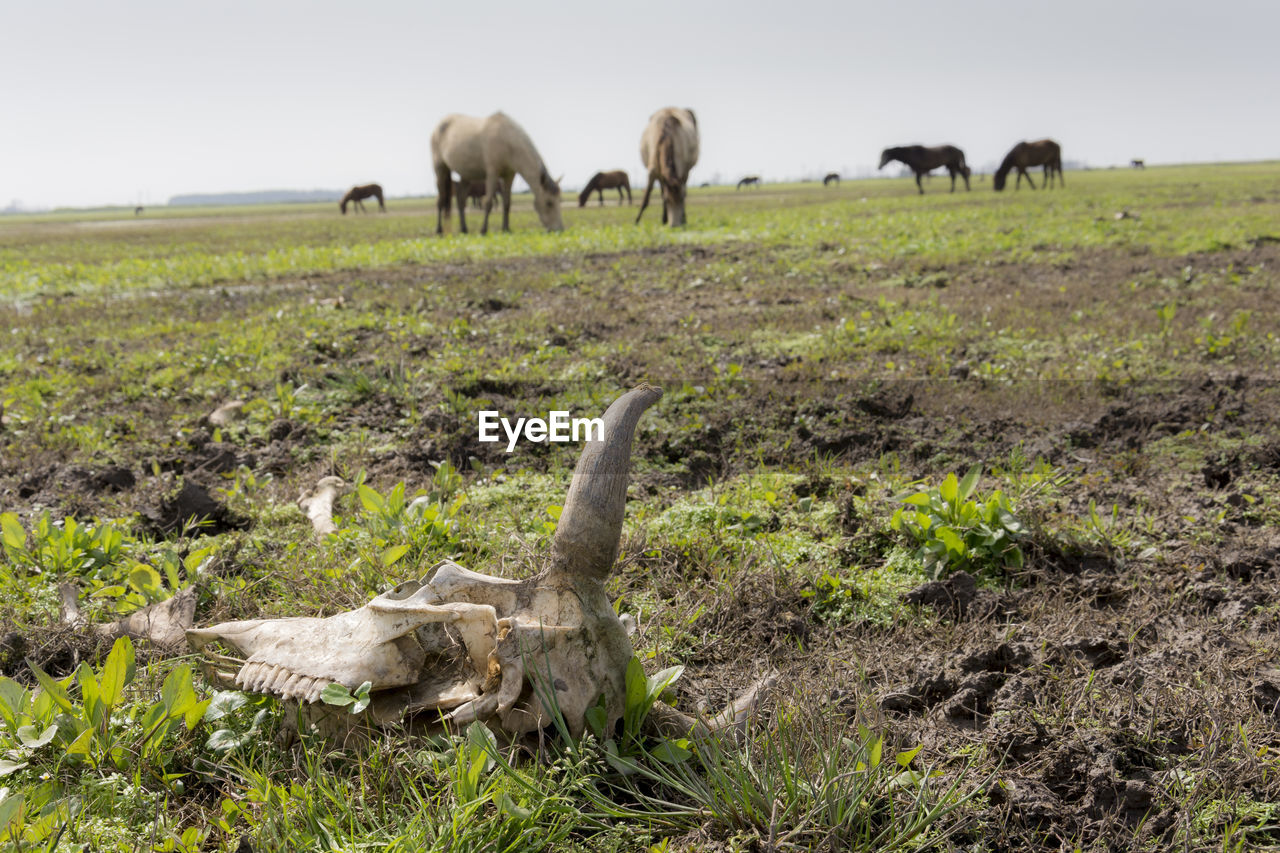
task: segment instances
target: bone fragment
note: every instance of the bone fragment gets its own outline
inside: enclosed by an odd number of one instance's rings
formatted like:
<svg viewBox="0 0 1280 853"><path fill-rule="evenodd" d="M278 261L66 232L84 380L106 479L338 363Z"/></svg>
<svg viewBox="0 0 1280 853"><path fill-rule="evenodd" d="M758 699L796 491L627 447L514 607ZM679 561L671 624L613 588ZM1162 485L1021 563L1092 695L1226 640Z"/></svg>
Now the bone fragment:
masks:
<svg viewBox="0 0 1280 853"><path fill-rule="evenodd" d="M226 426L239 417L245 401L237 399L226 402L219 406L207 416L207 421L211 426L220 427Z"/></svg>
<svg viewBox="0 0 1280 853"><path fill-rule="evenodd" d="M329 535L338 532L332 518L333 506L337 499L350 491L350 487L342 478L335 476L327 476L320 479L312 489L304 491L298 499L298 505L307 515L312 524L316 537L322 540Z"/></svg>
<svg viewBox="0 0 1280 853"><path fill-rule="evenodd" d="M759 680L717 715L708 719L687 715L662 702L655 703L645 721L645 727L662 738L676 738L689 736L704 737L724 732L732 732L739 737L745 730L747 723L757 710L763 699L776 685L778 673L774 671Z"/></svg>
<svg viewBox="0 0 1280 853"><path fill-rule="evenodd" d="M113 641L122 636L128 636L132 639L145 639L169 649L175 649L183 645L186 630L193 625L197 594L194 587L185 587L168 599L148 605L121 619L110 623L91 624L78 607L78 588L70 582L58 586L61 600L60 614L62 623L79 630L89 630L106 641Z"/></svg>

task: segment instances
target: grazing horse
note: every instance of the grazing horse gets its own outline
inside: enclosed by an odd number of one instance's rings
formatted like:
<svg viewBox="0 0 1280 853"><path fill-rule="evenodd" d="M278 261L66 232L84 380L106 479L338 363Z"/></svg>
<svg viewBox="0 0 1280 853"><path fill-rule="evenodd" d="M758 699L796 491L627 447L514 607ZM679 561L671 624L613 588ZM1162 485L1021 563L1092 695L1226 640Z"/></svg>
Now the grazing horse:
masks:
<svg viewBox="0 0 1280 853"><path fill-rule="evenodd" d="M614 170L606 172L597 172L590 180L579 196L579 207L585 206L592 192L598 193L600 205L603 206L603 189L617 189L619 194L619 205L622 204L624 188L628 205L632 203L631 190L628 173L624 170Z"/></svg>
<svg viewBox="0 0 1280 853"><path fill-rule="evenodd" d="M970 169L966 164L963 151L953 145L946 145L931 147L913 145L909 146L888 148L882 152L879 170L890 162L896 160L907 166L913 171L920 194L924 193L921 178L932 170L944 166L951 175L951 192L955 191L957 173L964 178L966 191L970 190Z"/></svg>
<svg viewBox="0 0 1280 853"><path fill-rule="evenodd" d="M453 186L452 173L458 173L461 192L457 200L461 233L467 233L464 205L472 184L481 183L485 186L485 206L481 235L486 234L495 196L502 197L502 231L508 232L512 184L517 173L524 179L532 191L535 211L545 229L555 231L563 230L560 206L561 196L558 181L553 180L527 133L513 120L501 112L482 118L455 114L444 117L431 134L432 161L437 183L437 234L443 234L443 221L449 214Z"/></svg>
<svg viewBox="0 0 1280 853"><path fill-rule="evenodd" d="M744 186L754 186L759 189L761 182L761 178L757 175L749 175L742 178L737 184L736 189L740 190Z"/></svg>
<svg viewBox="0 0 1280 853"><path fill-rule="evenodd" d="M343 215L346 215L348 203L354 203L354 209L364 213L365 209L362 200L372 197L377 199L381 211L386 212L382 188L379 184L371 183L372 184L354 186L344 196L340 202L340 209Z"/></svg>
<svg viewBox="0 0 1280 853"><path fill-rule="evenodd" d="M830 172L823 179L823 186L830 186L833 182L838 188L840 184L840 175L836 172Z"/></svg>
<svg viewBox="0 0 1280 853"><path fill-rule="evenodd" d="M674 227L686 224L685 201L689 173L699 157L699 135L695 116L692 110L668 107L659 110L652 115L642 135L640 149L641 159L648 171L647 186L636 221L638 225L649 202L654 182L659 182L663 199L663 223Z"/></svg>
<svg viewBox="0 0 1280 853"><path fill-rule="evenodd" d="M485 195L485 185L481 183L472 183L465 195L471 200L473 209L481 209ZM456 198L463 198L464 194L460 182L454 179L453 184L453 191Z"/></svg>
<svg viewBox="0 0 1280 853"><path fill-rule="evenodd" d="M1130 163L1131 168L1138 169L1145 169L1145 163L1143 159L1132 159Z"/></svg>
<svg viewBox="0 0 1280 853"><path fill-rule="evenodd" d="M1033 142L1023 141L1014 146L1006 156L993 176L993 188L997 191L1003 191L1008 173L1016 167L1018 174L1014 189L1020 189L1021 179L1025 176L1032 190L1036 188L1026 168L1043 165L1046 189L1052 186L1055 171L1064 188L1065 182L1062 172L1060 144L1047 138Z"/></svg>

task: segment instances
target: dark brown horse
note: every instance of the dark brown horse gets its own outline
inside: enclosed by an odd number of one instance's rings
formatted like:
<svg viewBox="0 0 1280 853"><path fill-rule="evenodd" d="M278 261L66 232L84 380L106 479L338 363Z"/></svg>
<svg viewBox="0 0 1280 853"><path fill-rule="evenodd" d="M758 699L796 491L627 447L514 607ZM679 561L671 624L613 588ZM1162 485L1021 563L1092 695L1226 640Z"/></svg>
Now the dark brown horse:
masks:
<svg viewBox="0 0 1280 853"><path fill-rule="evenodd" d="M486 187L484 183L475 182L469 184L465 196L471 200L473 209L482 209L485 196ZM453 179L453 190L455 197L459 199L461 204L465 201L460 180ZM502 187L500 183L496 191L497 195L500 199L502 192Z"/></svg>
<svg viewBox="0 0 1280 853"><path fill-rule="evenodd" d="M952 145L929 147L918 145L888 148L883 151L879 167L881 169L890 162L896 160L907 166L913 171L920 194L925 193L920 179L934 169L945 167L951 175L951 192L955 191L957 173L963 177L967 192L970 188L970 169L966 164L963 151Z"/></svg>
<svg viewBox="0 0 1280 853"><path fill-rule="evenodd" d="M840 184L840 175L836 172L830 172L823 179L823 186L830 186L833 182L838 188Z"/></svg>
<svg viewBox="0 0 1280 853"><path fill-rule="evenodd" d="M737 184L736 189L740 189L744 186L754 186L759 188L761 184L761 178L757 175L749 175L742 178Z"/></svg>
<svg viewBox="0 0 1280 853"><path fill-rule="evenodd" d="M1028 167L1043 166L1046 188L1053 186L1053 178L1055 171L1064 188L1065 182L1062 173L1060 144L1048 138L1032 142L1023 141L1014 146L1006 156L994 175L993 188L997 191L1003 191L1008 173L1017 168L1018 175L1015 184L1015 190L1020 188L1021 179L1025 176L1031 188L1036 189L1031 177L1027 171Z"/></svg>
<svg viewBox="0 0 1280 853"><path fill-rule="evenodd" d="M343 215L346 215L348 203L353 203L355 209L361 212L365 211L362 200L372 197L377 199L381 211L386 212L382 188L379 184L371 183L371 184L355 186L346 193L340 202L340 209Z"/></svg>
<svg viewBox="0 0 1280 853"><path fill-rule="evenodd" d="M606 172L597 172L590 180L579 196L579 207L585 206L592 192L597 192L600 204L603 207L603 189L617 189L619 196L619 205L622 204L624 189L628 205L632 204L631 188L628 173L624 170L615 170Z"/></svg>

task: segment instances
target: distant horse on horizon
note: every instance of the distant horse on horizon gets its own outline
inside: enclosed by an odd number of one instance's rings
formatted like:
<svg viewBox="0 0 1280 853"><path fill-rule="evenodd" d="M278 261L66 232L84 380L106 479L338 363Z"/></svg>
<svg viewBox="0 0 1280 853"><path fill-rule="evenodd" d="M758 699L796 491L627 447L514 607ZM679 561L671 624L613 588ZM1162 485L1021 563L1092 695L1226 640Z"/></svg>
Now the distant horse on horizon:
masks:
<svg viewBox="0 0 1280 853"><path fill-rule="evenodd" d="M613 170L596 172L579 195L579 208L585 206L592 192L598 192L600 205L604 206L603 195L603 189L617 189L619 196L619 207L622 203L624 189L628 205L632 204L631 188L628 173L624 170Z"/></svg>
<svg viewBox="0 0 1280 853"><path fill-rule="evenodd" d="M508 233L512 182L518 173L532 190L535 211L543 227L551 231L563 230L559 181L553 179L529 136L519 124L500 111L484 118L452 114L441 120L431 135L432 162L437 184L437 234L443 234L443 223L450 210L453 185L452 173L457 173L461 189L469 193L471 184L483 183L485 187L484 219L480 234L486 234L495 197L502 197L502 230ZM460 194L458 200L460 231L467 234L465 215L465 194Z"/></svg>
<svg viewBox="0 0 1280 853"><path fill-rule="evenodd" d="M685 204L689 172L698 160L700 143L696 117L691 109L667 107L655 112L650 118L641 138L640 155L648 173L646 189L636 221L637 225L648 205L655 180L660 184L663 203L663 223L674 227L686 225Z"/></svg>
<svg viewBox="0 0 1280 853"><path fill-rule="evenodd" d="M970 191L970 169L966 164L963 151L952 145L929 147L918 145L884 148L878 169L882 169L890 162L896 160L907 166L913 171L920 195L924 193L921 178L936 168L945 167L951 175L951 192L955 191L957 173L962 176L965 183L966 191Z"/></svg>
<svg viewBox="0 0 1280 853"><path fill-rule="evenodd" d="M140 216L144 211L144 206L136 206L134 212L136 216Z"/></svg>
<svg viewBox="0 0 1280 853"><path fill-rule="evenodd" d="M1145 169L1145 163L1143 159L1132 159L1130 163L1131 168L1138 169Z"/></svg>
<svg viewBox="0 0 1280 853"><path fill-rule="evenodd" d="M1061 149L1058 143L1050 139L1044 139L1032 142L1022 141L1015 145L1006 156L994 174L993 187L996 191L1002 191L1005 186L1008 173L1015 168L1018 173L1015 185L1015 190L1019 189L1022 178L1026 178L1031 188L1035 189L1034 182L1027 171L1027 167L1044 166L1045 189L1052 187L1055 171L1063 188L1065 188L1065 180L1062 174Z"/></svg>
<svg viewBox="0 0 1280 853"><path fill-rule="evenodd" d="M761 177L758 175L749 175L743 177L737 184L736 189L740 190L744 186L754 186L759 189L761 182Z"/></svg>
<svg viewBox="0 0 1280 853"><path fill-rule="evenodd" d="M347 205L353 202L355 211L366 212L362 200L372 197L377 199L381 212L386 212L382 187L377 183L353 186L342 198L339 205L343 215L347 214Z"/></svg>
<svg viewBox="0 0 1280 853"><path fill-rule="evenodd" d="M831 172L824 177L822 182L824 186L830 186L833 182L837 188L840 186L840 175L836 172Z"/></svg>

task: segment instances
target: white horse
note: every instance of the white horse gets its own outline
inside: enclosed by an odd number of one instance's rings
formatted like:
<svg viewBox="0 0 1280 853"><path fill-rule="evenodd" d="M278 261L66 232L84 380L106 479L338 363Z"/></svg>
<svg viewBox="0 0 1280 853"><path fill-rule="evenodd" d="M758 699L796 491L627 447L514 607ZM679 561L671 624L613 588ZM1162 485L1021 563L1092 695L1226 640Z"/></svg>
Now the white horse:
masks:
<svg viewBox="0 0 1280 853"><path fill-rule="evenodd" d="M652 115L642 135L640 149L641 159L648 171L648 181L641 208L636 220L638 224L649 201L654 182L660 182L663 201L663 223L682 227L686 222L684 204L689 173L699 157L699 137L696 119L692 110L669 107L659 110Z"/></svg>
<svg viewBox="0 0 1280 853"><path fill-rule="evenodd" d="M502 231L508 231L513 178L517 173L527 182L533 192L535 209L544 227L555 231L563 230L560 206L560 189L557 181L553 180L528 135L517 123L500 111L484 118L454 114L446 117L438 124L431 136L432 159L437 183L437 234L443 233L443 221L449 214L453 184L451 172L458 173L460 188L458 205L461 233L467 233L465 214L466 197L472 183L482 182L485 186L484 220L480 234L486 234L495 195L501 191L503 211Z"/></svg>

